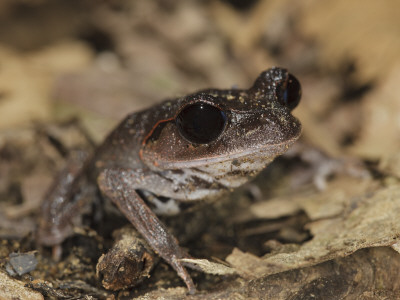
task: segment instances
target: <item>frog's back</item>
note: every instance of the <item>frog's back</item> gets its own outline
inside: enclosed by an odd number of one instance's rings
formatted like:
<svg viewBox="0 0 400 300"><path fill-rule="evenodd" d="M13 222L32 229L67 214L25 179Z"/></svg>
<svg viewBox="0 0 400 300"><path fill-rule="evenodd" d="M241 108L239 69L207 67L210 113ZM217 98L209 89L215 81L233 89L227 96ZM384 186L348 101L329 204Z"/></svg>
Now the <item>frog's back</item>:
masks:
<svg viewBox="0 0 400 300"><path fill-rule="evenodd" d="M143 141L147 135L151 132L154 125L160 121L171 117L171 107L176 101L167 100L153 107L134 113L128 115L108 136L104 141L96 150L92 159L91 172L96 178L102 170L109 168L119 168L139 170L146 168L139 156L139 152Z"/></svg>

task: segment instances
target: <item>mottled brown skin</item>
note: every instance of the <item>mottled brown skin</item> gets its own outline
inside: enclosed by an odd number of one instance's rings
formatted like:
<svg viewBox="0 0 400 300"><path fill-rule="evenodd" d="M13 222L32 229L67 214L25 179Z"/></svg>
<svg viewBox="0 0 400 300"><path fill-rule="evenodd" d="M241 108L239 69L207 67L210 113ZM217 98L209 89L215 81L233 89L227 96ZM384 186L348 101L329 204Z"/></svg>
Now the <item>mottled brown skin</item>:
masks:
<svg viewBox="0 0 400 300"><path fill-rule="evenodd" d="M195 287L191 278L180 259L190 257L179 246L177 241L168 231L149 207L142 195L151 195L157 198L162 196L178 201L192 201L217 197L244 183L260 171L277 156L285 152L292 143L297 140L301 132L300 122L290 114L290 109L285 106L282 100L283 90L288 80L288 73L285 69L273 68L262 73L251 88L247 90L234 89L228 90L206 90L173 100L169 100L143 111L128 115L97 149L93 156L85 160L76 159L62 174L49 192L45 202L37 236L40 244L51 246L59 245L65 238L72 234L73 220L78 214L79 209L92 198L96 188L100 190L103 196L110 199L141 234L155 251L172 266L188 287L190 293L195 293ZM184 106L197 102L209 103L224 111L227 117L227 122L222 133L213 141L207 144L195 144L182 137L174 120Z"/></svg>

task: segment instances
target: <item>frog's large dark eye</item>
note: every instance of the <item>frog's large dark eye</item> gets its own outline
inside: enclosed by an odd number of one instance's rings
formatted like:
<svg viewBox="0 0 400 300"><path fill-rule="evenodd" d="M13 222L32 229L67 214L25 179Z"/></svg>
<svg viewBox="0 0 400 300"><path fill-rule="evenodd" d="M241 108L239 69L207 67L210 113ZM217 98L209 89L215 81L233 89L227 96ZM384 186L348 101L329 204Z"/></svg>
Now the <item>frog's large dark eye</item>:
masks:
<svg viewBox="0 0 400 300"><path fill-rule="evenodd" d="M301 86L299 82L296 77L289 73L287 83L286 82L285 88L283 92L283 100L285 105L291 110L293 110L298 104L301 98L302 91L301 90Z"/></svg>
<svg viewBox="0 0 400 300"><path fill-rule="evenodd" d="M197 102L199 103L190 104L182 109L176 118L176 124L181 135L191 143L200 144L206 144L211 142L218 138L223 131L227 120L225 113L217 107L203 102Z"/></svg>

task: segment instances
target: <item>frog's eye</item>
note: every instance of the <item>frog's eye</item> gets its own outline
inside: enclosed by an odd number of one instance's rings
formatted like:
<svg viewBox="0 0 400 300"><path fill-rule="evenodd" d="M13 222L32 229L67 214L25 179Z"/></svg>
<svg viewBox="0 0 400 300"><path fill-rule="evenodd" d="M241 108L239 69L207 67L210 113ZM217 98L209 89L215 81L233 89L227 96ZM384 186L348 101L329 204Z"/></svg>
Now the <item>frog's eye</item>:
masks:
<svg viewBox="0 0 400 300"><path fill-rule="evenodd" d="M204 102L198 102L193 104L189 104L180 111L175 120L178 129L181 135L191 143L200 144L206 144L211 142L218 138L223 131L225 127L227 120L226 114L220 108Z"/></svg>
<svg viewBox="0 0 400 300"><path fill-rule="evenodd" d="M289 73L288 78L286 84L282 87L284 88L283 93L283 101L285 105L286 106L291 110L293 110L298 104L301 98L302 91L301 90L301 86L299 82L296 77Z"/></svg>

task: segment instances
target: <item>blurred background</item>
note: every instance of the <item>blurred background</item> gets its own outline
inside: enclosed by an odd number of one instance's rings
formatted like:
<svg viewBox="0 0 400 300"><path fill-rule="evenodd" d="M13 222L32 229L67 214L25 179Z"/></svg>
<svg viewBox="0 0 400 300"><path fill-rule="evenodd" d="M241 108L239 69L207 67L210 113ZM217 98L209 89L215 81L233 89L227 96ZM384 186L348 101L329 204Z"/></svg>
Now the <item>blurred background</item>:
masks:
<svg viewBox="0 0 400 300"><path fill-rule="evenodd" d="M296 111L304 125L304 136L328 151L337 151L344 146L355 153L374 159L384 152L397 150L399 145L399 101L396 87L399 81L400 39L400 10L398 1L386 0L382 2L354 0L324 1L262 0L164 1L55 1L39 0L25 1L3 0L0 5L0 129L4 131L31 125L32 121L41 122L61 120L78 115L96 141L100 141L115 123L129 112L149 106L161 100L208 87L229 88L233 86L248 87L260 72L272 66L286 67L301 80L304 92L303 102Z"/></svg>

